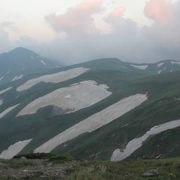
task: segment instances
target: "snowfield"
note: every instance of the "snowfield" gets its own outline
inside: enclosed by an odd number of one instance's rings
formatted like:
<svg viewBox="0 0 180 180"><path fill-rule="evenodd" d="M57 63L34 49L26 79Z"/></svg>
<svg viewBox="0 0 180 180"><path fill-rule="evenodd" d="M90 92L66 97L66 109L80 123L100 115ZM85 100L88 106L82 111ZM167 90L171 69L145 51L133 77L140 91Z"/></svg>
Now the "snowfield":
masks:
<svg viewBox="0 0 180 180"><path fill-rule="evenodd" d="M19 116L36 113L39 109L48 106L54 106L54 110L58 111L59 108L59 112L68 113L77 111L83 108L85 108L97 103L98 102L104 99L110 95L112 93L107 90L108 86L102 84L98 85L95 81L92 81L88 80L90 81L85 81L71 85L71 86L58 89L46 95L39 98L38 98L29 104L20 111L17 116Z"/></svg>
<svg viewBox="0 0 180 180"><path fill-rule="evenodd" d="M12 81L15 81L20 79L24 77L23 76L22 74L20 75L18 75L13 78Z"/></svg>
<svg viewBox="0 0 180 180"><path fill-rule="evenodd" d="M148 65L137 65L131 64L131 66L141 70L144 70L148 68Z"/></svg>
<svg viewBox="0 0 180 180"><path fill-rule="evenodd" d="M0 95L3 94L11 89L12 89L12 87L8 87L10 88L7 88L3 90L0 91Z"/></svg>
<svg viewBox="0 0 180 180"><path fill-rule="evenodd" d="M88 71L88 69L87 68L79 67L81 68L76 68L60 72L52 74L45 75L32 79L31 79L27 81L23 84L17 88L17 91L22 91L30 89L32 87L37 84L41 82L50 83L58 83L69 80L70 79L72 79L79 76L84 73Z"/></svg>
<svg viewBox="0 0 180 180"><path fill-rule="evenodd" d="M17 142L14 144L8 147L8 149L3 151L0 155L0 158L3 159L10 159L12 158L22 151L24 148L26 146L33 140L31 139L27 140Z"/></svg>
<svg viewBox="0 0 180 180"><path fill-rule="evenodd" d="M55 148L60 145L66 142L75 138L84 133L89 133L94 131L100 128L118 118L140 105L145 101L147 100L147 96L144 94L137 94L123 99L118 102L91 116L86 119L67 129L61 133L46 142L36 149L34 151L35 153L40 152L46 152L46 153L50 152Z"/></svg>
<svg viewBox="0 0 180 180"><path fill-rule="evenodd" d="M8 108L2 112L0 114L0 119L4 117L6 115L11 111L16 108L19 104L12 106Z"/></svg>
<svg viewBox="0 0 180 180"><path fill-rule="evenodd" d="M116 149L113 153L111 157L111 161L120 161L126 159L128 157L143 145L144 142L151 136L159 134L162 132L179 127L180 125L180 120L176 120L174 121L169 122L156 126L155 126L145 133L142 137L136 138L132 140L129 142L124 150Z"/></svg>

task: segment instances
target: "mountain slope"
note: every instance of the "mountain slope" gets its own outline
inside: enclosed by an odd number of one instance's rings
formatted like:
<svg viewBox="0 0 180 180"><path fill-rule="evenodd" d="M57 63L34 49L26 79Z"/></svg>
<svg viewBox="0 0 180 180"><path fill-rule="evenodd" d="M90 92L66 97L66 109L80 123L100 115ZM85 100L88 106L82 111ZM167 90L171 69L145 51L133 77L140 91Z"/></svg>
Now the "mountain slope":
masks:
<svg viewBox="0 0 180 180"><path fill-rule="evenodd" d="M19 47L11 51L6 53L0 54L0 84L6 83L8 82L15 81L20 79L25 75L46 70L50 68L54 68L59 65L58 63L41 56L27 49Z"/></svg>
<svg viewBox="0 0 180 180"><path fill-rule="evenodd" d="M1 106L0 107L0 144L0 155L7 154L13 149L18 147L18 153L41 152L50 152L65 154L70 154L75 157L89 159L110 159L113 153L117 149L125 149L129 142L134 139L142 136L152 128L156 126L180 119L180 95L179 91L180 85L180 72L175 72L158 74L154 74L137 68L116 59L103 59L48 71L47 73L43 73L27 76L16 82L1 86L0 91ZM175 146L180 145L178 140L174 139L173 147L169 148L165 151L161 150L155 153L155 149L151 148L151 156L171 157L175 154L180 156L180 152ZM165 133L167 141L175 134L166 132L176 132L176 136L180 135L176 130L179 126L176 126L171 129L152 136L156 139ZM126 158L141 157L146 153L147 149L143 145ZM151 141L151 138L144 141L146 142Z"/></svg>
<svg viewBox="0 0 180 180"><path fill-rule="evenodd" d="M131 66L153 74L158 74L170 72L179 71L180 69L180 61L174 60L162 60L164 61L160 61L156 63L142 64L137 64L129 63L130 66L131 64Z"/></svg>

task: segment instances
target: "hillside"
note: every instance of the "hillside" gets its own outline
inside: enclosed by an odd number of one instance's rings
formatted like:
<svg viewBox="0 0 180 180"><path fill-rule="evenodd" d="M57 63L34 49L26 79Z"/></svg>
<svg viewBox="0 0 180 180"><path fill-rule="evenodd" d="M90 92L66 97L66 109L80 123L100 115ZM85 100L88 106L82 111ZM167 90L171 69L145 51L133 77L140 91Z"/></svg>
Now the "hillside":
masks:
<svg viewBox="0 0 180 180"><path fill-rule="evenodd" d="M130 66L131 64L131 66L141 70L144 71L148 72L152 74L158 74L170 72L179 71L180 69L180 61L174 60L164 60L160 61L156 63L151 63L141 64L137 64L129 63Z"/></svg>
<svg viewBox="0 0 180 180"><path fill-rule="evenodd" d="M56 154L71 155L76 158L85 159L94 159L118 161L125 159L137 159L145 156L151 158L160 157L162 158L180 156L179 130L180 126L180 95L179 91L180 85L180 72L176 71L172 72L154 73L134 67L131 64L123 62L117 59L101 59L62 68L52 69L42 73L38 73L26 76L18 81L7 84L0 87L0 152L0 157L9 159L18 154L37 152L52 152Z"/></svg>
<svg viewBox="0 0 180 180"><path fill-rule="evenodd" d="M60 65L59 63L48 59L48 58L43 57L32 51L21 47L14 49L11 51L4 53L0 54L0 84L2 84L19 80L20 79L24 76L28 74L36 73L37 72L46 71L50 68L55 68L55 67Z"/></svg>

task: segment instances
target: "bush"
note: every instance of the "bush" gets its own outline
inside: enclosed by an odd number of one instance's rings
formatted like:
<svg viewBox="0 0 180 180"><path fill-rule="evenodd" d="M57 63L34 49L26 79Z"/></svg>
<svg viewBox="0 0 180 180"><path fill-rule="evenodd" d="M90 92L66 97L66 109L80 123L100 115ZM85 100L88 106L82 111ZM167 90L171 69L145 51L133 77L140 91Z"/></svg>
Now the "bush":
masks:
<svg viewBox="0 0 180 180"><path fill-rule="evenodd" d="M33 153L29 154L24 154L15 156L14 159L18 159L24 157L28 159L49 159L53 157L54 157L54 155L49 153Z"/></svg>

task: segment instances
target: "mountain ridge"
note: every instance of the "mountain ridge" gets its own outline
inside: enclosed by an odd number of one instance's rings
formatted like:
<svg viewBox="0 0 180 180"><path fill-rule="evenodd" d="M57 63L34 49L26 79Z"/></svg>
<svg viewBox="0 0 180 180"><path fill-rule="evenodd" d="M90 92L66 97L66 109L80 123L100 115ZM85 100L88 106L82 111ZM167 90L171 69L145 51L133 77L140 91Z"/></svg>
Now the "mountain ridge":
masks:
<svg viewBox="0 0 180 180"><path fill-rule="evenodd" d="M33 73L46 71L50 68L54 68L60 65L60 63L53 61L41 56L34 52L25 48L19 47L8 52L0 54L0 84L4 84L9 82L21 79L24 76L29 74L33 74Z"/></svg>
<svg viewBox="0 0 180 180"><path fill-rule="evenodd" d="M173 121L180 118L179 110L180 104L180 94L178 90L180 87L180 72L178 71L156 74L133 67L127 63L114 59L102 59L50 70L46 72L24 77L20 81L11 82L5 86L0 86L0 100L1 98L0 113L1 117L0 122L0 152L4 154L8 153L8 147L16 147L22 145L19 153L30 153L35 151L39 147L49 141L54 143L53 138L59 135L60 139L65 139L64 143L57 146L52 152L56 154L70 154L76 158L110 160L111 156L115 149L124 149L130 141L145 134L152 128L159 125ZM176 154L180 154L180 152L174 151L170 148L165 151L160 151L156 152L157 149L152 148L147 155L151 156L172 157ZM140 157L147 153L146 148L142 146L135 152L127 158ZM137 97L138 102L140 97L136 94L147 96L147 100L137 106L130 108L135 101L131 97ZM110 107L117 107L118 101L122 107L116 112L118 116L114 117ZM154 138L163 136L167 132L163 132L145 141L147 143ZM174 135L171 133L167 133L166 144ZM18 113L26 108L26 113L18 117ZM131 110L121 115L126 106ZM86 122L90 123L85 131L81 131L82 127L86 127ZM180 146L177 138L172 146ZM98 126L96 120L97 116L102 125ZM175 126L170 132L177 132ZM111 123L109 121L108 115L112 116ZM27 88L18 90L22 85ZM77 137L76 130L81 133ZM106 96L102 96L105 91ZM108 116L103 116L106 112ZM74 134L70 133L69 128ZM65 138L64 134L68 135Z"/></svg>

